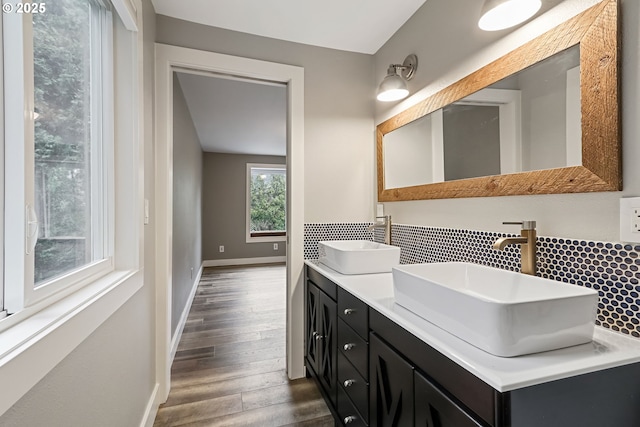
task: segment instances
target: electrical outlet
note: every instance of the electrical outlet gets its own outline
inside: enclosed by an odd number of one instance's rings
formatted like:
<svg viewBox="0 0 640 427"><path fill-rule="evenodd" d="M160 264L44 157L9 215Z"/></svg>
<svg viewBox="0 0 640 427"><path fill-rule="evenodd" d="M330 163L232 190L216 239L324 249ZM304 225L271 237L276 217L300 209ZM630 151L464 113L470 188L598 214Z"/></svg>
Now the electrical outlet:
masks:
<svg viewBox="0 0 640 427"><path fill-rule="evenodd" d="M222 253L226 250L225 249L224 245L220 245L219 248L219 252Z"/></svg>
<svg viewBox="0 0 640 427"><path fill-rule="evenodd" d="M640 197L636 197L632 198L624 198L620 199L620 240L624 242L633 242L640 243Z"/></svg>
<svg viewBox="0 0 640 427"><path fill-rule="evenodd" d="M278 243L274 243L273 246L273 250L278 250Z"/></svg>

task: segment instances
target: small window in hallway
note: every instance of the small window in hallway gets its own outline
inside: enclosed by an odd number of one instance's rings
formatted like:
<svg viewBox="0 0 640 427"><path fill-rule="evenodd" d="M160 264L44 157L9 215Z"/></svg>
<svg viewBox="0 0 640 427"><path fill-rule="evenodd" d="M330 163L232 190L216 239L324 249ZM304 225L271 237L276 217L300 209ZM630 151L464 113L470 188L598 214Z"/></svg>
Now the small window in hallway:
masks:
<svg viewBox="0 0 640 427"><path fill-rule="evenodd" d="M286 233L286 166L273 164L249 164L247 166L247 241L259 241L284 240Z"/></svg>

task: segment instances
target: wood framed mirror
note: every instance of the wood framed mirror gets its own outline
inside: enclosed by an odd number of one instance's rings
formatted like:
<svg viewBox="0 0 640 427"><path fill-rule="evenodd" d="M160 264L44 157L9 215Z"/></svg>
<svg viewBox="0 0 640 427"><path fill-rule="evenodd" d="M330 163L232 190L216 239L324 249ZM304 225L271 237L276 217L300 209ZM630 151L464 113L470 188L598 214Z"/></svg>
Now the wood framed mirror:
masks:
<svg viewBox="0 0 640 427"><path fill-rule="evenodd" d="M433 199L613 191L622 190L622 174L620 96L620 56L619 6L617 0L603 0L580 14L395 116L377 125L377 166L378 202ZM579 105L581 152L580 165L522 172L511 172L465 179L455 179L415 185L391 187L385 183L385 135L413 122L418 129L416 121L536 64L575 46L579 46Z"/></svg>

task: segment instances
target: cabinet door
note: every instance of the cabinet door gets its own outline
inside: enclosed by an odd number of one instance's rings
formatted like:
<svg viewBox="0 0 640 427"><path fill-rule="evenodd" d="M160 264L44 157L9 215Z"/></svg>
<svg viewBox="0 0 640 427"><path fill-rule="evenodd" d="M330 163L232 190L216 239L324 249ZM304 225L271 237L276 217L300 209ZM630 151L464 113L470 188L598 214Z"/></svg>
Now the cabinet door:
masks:
<svg viewBox="0 0 640 427"><path fill-rule="evenodd" d="M372 333L370 339L370 426L385 427L412 427L414 423L414 383L414 368L393 350Z"/></svg>
<svg viewBox="0 0 640 427"><path fill-rule="evenodd" d="M423 376L416 372L414 380L415 382L415 393L414 397L415 411L415 425L421 427L480 427L481 425L471 417L461 408L454 402L445 395Z"/></svg>
<svg viewBox="0 0 640 427"><path fill-rule="evenodd" d="M335 398L337 378L337 304L323 292L319 291L319 303L318 308L319 336L318 343L319 364L317 372L321 383L330 396L333 403L335 403Z"/></svg>
<svg viewBox="0 0 640 427"><path fill-rule="evenodd" d="M310 366L316 373L318 372L319 360L319 356L318 352L319 348L318 342L319 330L319 309L319 289L309 282L307 282L306 305L306 315L305 319L306 325L306 356Z"/></svg>

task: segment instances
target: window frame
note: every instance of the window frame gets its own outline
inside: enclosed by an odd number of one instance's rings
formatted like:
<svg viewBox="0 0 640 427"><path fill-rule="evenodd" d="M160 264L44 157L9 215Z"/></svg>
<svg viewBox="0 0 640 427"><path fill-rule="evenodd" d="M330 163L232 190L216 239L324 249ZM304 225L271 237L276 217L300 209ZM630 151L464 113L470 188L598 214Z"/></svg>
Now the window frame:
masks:
<svg viewBox="0 0 640 427"><path fill-rule="evenodd" d="M246 243L274 242L287 241L286 226L284 231L267 231L263 233L251 233L251 175L252 169L268 169L283 170L286 176L288 171L286 164L249 163L248 163L246 165L246 211L245 215L246 219L245 225ZM253 234L261 234L257 236Z"/></svg>
<svg viewBox="0 0 640 427"><path fill-rule="evenodd" d="M0 242L3 242L0 245L0 320L7 316L4 307L5 294L4 277L4 229L5 225L4 221L5 193L5 151L4 106L4 54L0 54L0 100L3 100L0 103ZM0 46L4 46L3 26L4 14L0 14Z"/></svg>
<svg viewBox="0 0 640 427"><path fill-rule="evenodd" d="M34 274L34 250L38 232L29 233L29 227L39 227L33 211L35 194L34 75L33 23L30 14L4 14L3 39L12 43L3 43L4 57L19 58L5 73L5 99L12 105L17 104L21 107L4 111L6 141L24 141L16 144L7 144L4 163L6 176L22 177L20 185L7 187L3 198L7 207L4 228L4 244L16 249L4 252L4 266L13 266L4 270L4 307L9 314L17 313L63 291L67 294L81 288L114 270L113 253L113 218L112 212L114 172L113 168L114 86L114 22L111 10L100 0L85 0L97 10L91 12L91 78L93 83L99 78L98 86L92 83L91 92L91 142L93 151L98 144L96 136L101 134L98 155L91 155L91 199L92 243L101 254L101 258L36 285ZM35 234L36 239L30 239L28 234ZM26 224L22 228L15 224ZM101 234L98 239L94 233Z"/></svg>
<svg viewBox="0 0 640 427"><path fill-rule="evenodd" d="M148 108L145 102L144 68L142 63L145 41L142 33L143 19L143 8L140 0L110 0L113 7L114 88L114 148L111 169L116 172L113 187L109 189L111 200L109 208L111 230L109 234L115 268L112 272L97 278L88 278L84 282L62 290L1 320L0 325L0 383L12 385L3 389L3 397L0 401L0 416L6 412L119 310L125 304L131 301L145 286L154 286L144 274L144 203L145 191L143 177L146 148L151 149L151 135L145 131L144 120ZM144 416L153 421L153 416L148 413Z"/></svg>

